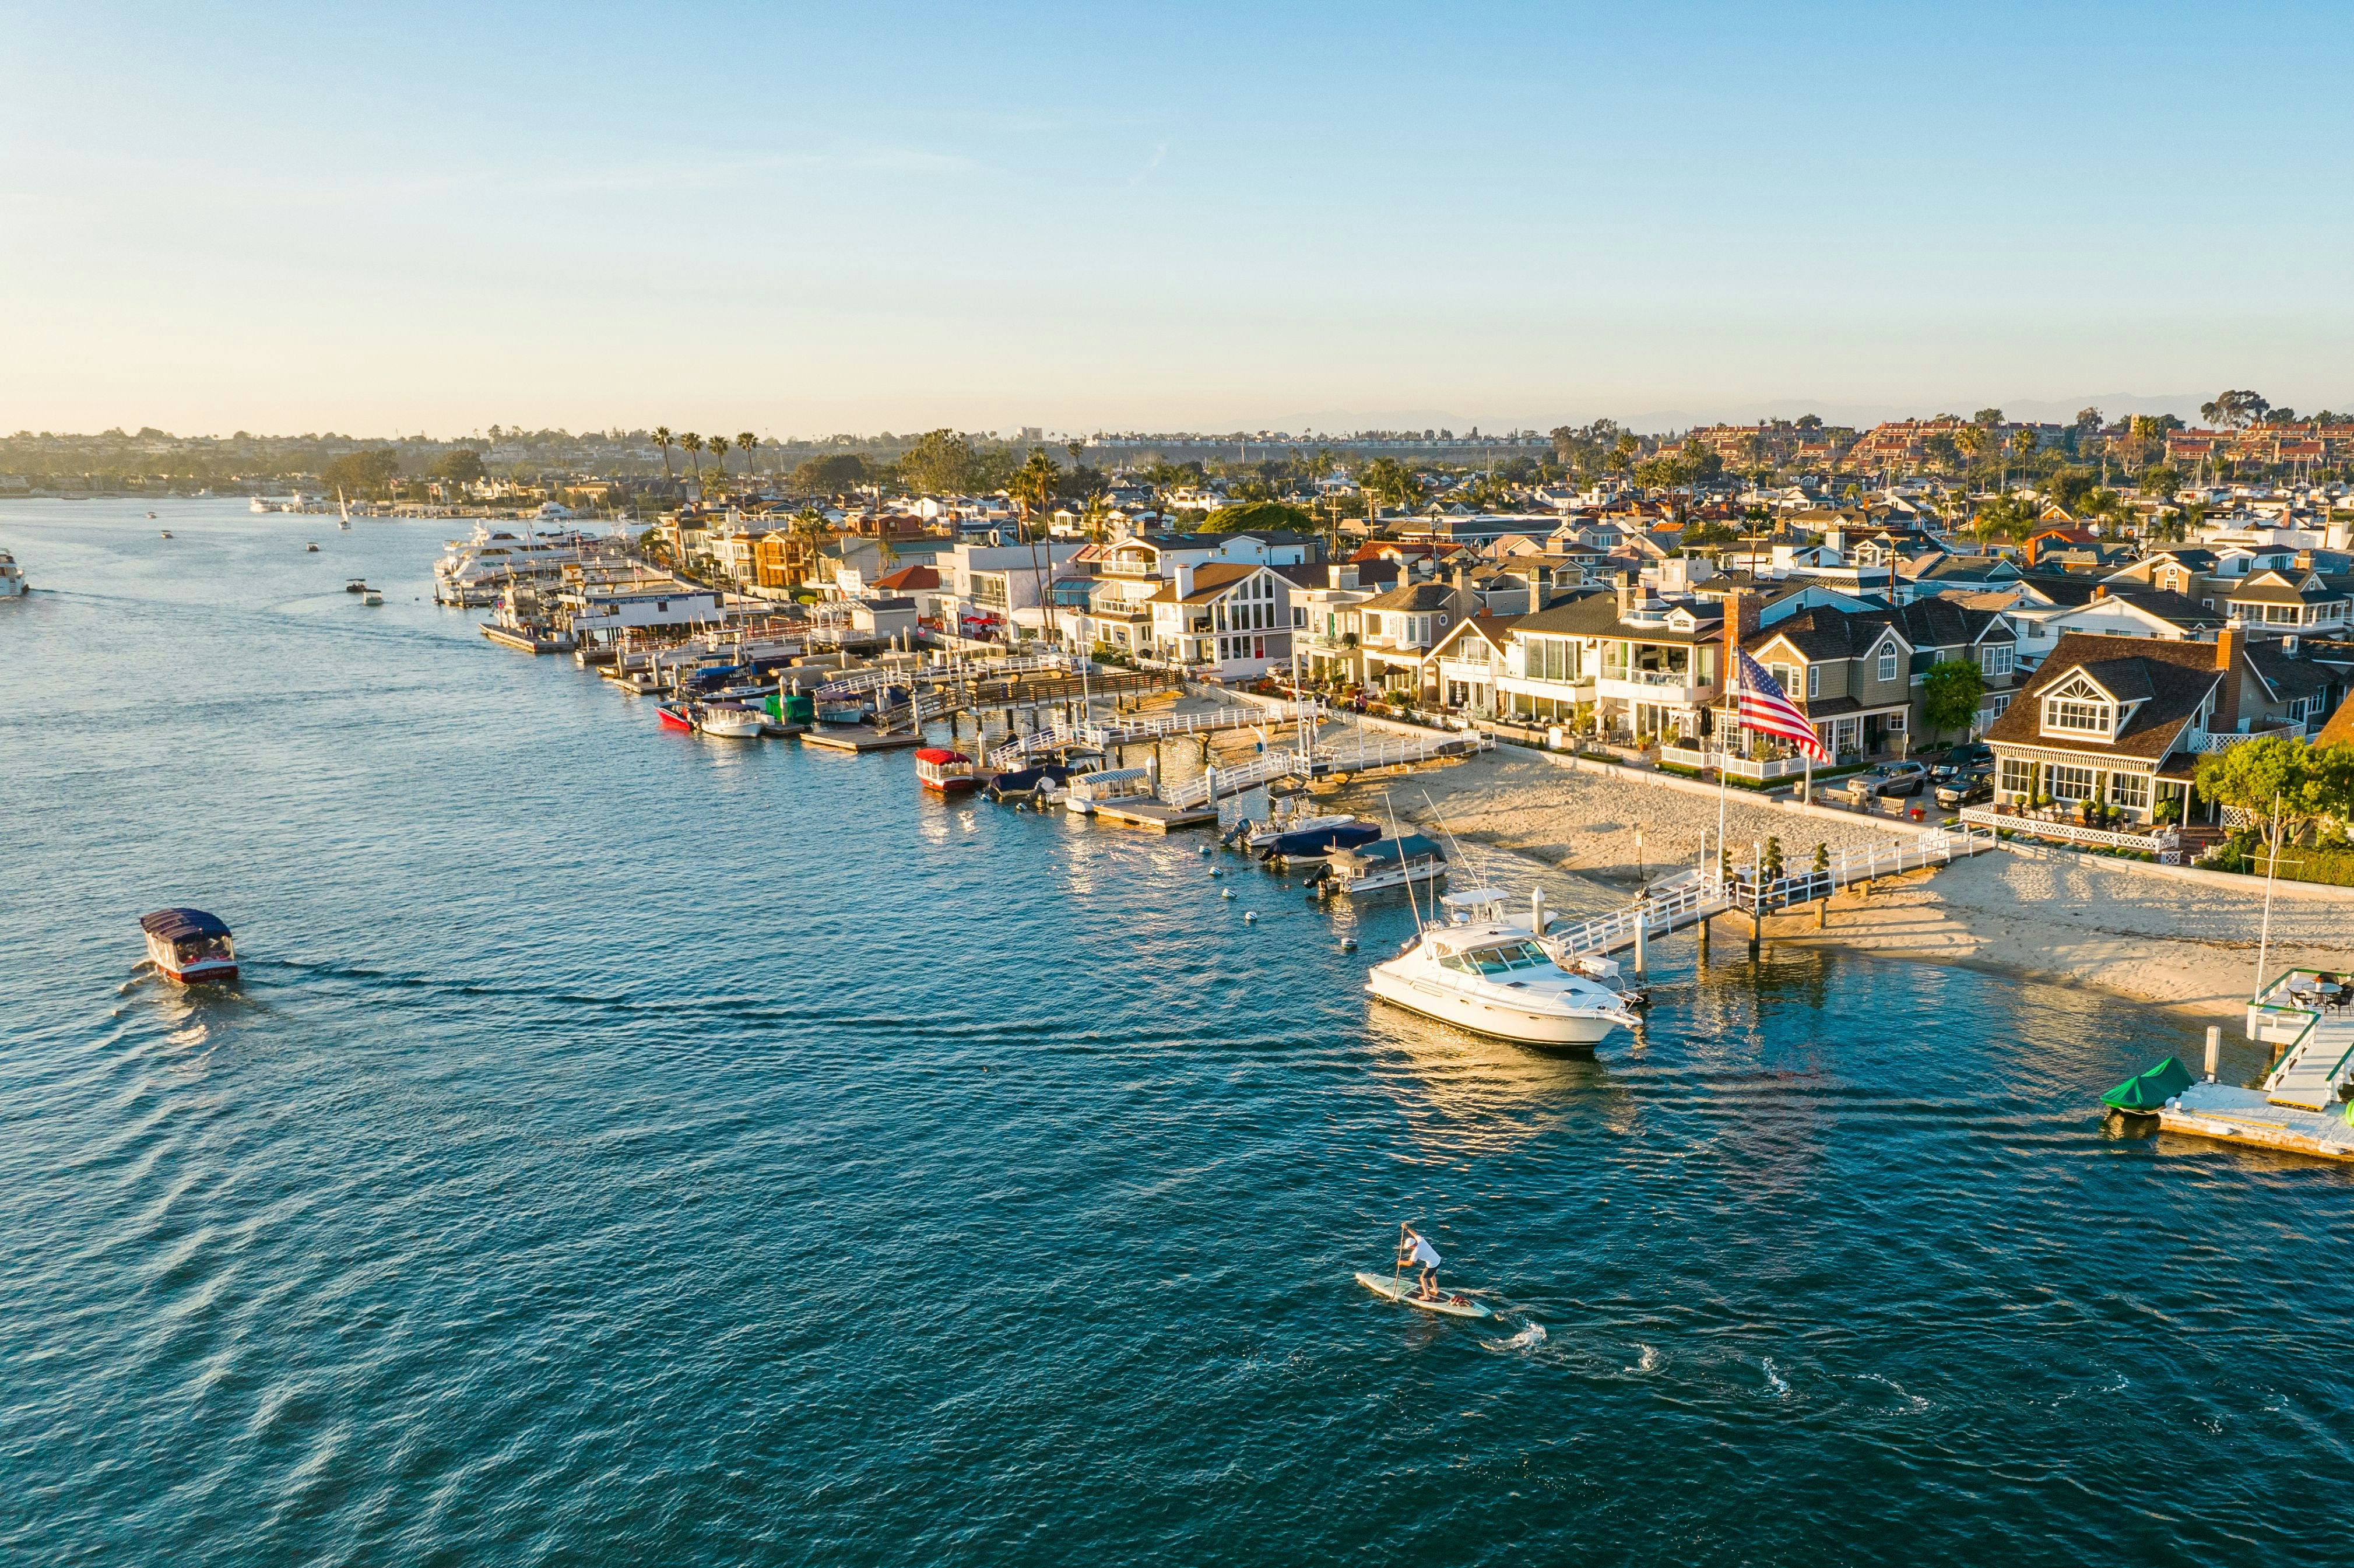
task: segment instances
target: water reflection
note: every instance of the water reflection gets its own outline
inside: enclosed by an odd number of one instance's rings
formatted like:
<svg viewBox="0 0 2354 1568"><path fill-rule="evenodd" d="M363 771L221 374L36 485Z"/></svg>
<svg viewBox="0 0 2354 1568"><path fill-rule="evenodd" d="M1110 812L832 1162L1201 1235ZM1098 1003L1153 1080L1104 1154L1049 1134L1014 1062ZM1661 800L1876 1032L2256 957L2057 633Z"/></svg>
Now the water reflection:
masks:
<svg viewBox="0 0 2354 1568"><path fill-rule="evenodd" d="M1633 1129L1639 1107L1614 1074L1607 1058L1629 1048L1626 1036L1615 1035L1596 1052L1547 1052L1474 1033L1368 998L1365 1030L1377 1079L1398 1103L1418 1150L1435 1158L1493 1154L1536 1140L1572 1118L1591 1120L1597 1115L1616 1132Z"/></svg>

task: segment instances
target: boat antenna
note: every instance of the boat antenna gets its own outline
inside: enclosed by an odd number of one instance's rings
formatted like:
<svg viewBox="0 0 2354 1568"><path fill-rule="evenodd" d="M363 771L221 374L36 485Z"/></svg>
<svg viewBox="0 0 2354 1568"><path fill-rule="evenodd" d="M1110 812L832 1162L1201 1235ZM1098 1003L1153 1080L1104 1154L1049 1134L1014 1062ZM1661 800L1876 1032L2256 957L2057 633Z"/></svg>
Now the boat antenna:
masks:
<svg viewBox="0 0 2354 1568"><path fill-rule="evenodd" d="M1458 858L1466 863L1483 885L1489 881L1485 859L1469 856L1426 789L1423 792L1434 820Z"/></svg>
<svg viewBox="0 0 2354 1568"><path fill-rule="evenodd" d="M1388 790L1384 789L1382 795L1390 819L1393 841L1398 842L1400 863L1418 937L1422 934L1424 927L1412 884L1410 865L1398 825L1394 805Z"/></svg>

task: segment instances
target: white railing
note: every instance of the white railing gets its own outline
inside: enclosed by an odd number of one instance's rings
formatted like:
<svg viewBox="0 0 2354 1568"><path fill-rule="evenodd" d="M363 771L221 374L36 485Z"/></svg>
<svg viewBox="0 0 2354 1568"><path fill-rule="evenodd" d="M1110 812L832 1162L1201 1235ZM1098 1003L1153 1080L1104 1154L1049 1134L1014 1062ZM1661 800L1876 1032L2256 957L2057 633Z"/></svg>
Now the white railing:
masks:
<svg viewBox="0 0 2354 1568"><path fill-rule="evenodd" d="M1762 882L1754 864L1736 867L1729 877L1712 866L1705 874L1689 871L1655 887L1634 906L1550 933L1549 939L1569 953L1601 953L1631 943L1638 923L1647 923L1647 935L1659 935L1715 914L1740 909L1766 915L1827 896L1850 884L1951 863L1994 848L1991 834L1982 841L1968 831L1959 834L1941 831L1914 838L1848 848L1828 855L1823 869L1808 869Z"/></svg>
<svg viewBox="0 0 2354 1568"><path fill-rule="evenodd" d="M1313 761L1317 772L1356 772L1428 760L1442 754L1458 754L1493 748L1493 737L1475 732L1437 732L1409 735L1361 731L1315 748Z"/></svg>
<svg viewBox="0 0 2354 1568"><path fill-rule="evenodd" d="M2206 735L2198 749L2205 754L2217 754L2252 741L2277 736L2296 736L2303 733L2299 727L2292 726L2279 726L2261 730L2241 733L2221 733Z"/></svg>
<svg viewBox="0 0 2354 1568"><path fill-rule="evenodd" d="M1235 708L1225 707L1198 713L1125 716L1077 727L1076 737L1094 747L1131 743L1160 737L1242 728L1257 728L1299 722L1302 704L1278 703L1263 707ZM1309 718L1321 721L1320 706L1311 700L1305 705Z"/></svg>
<svg viewBox="0 0 2354 1568"><path fill-rule="evenodd" d="M1667 746L1661 749L1661 760L1702 769L1715 768L1730 776L1759 782L1804 775L1808 760L1802 757L1776 758L1748 758L1727 753L1689 750Z"/></svg>
<svg viewBox="0 0 2354 1568"><path fill-rule="evenodd" d="M2025 816L1981 806L1964 809L1958 816L1967 825L1993 830L2005 830L2075 843L2129 849L2155 853L2179 851L2179 834L2172 828L2159 827L2147 832L2126 832L2093 828L2078 823Z"/></svg>
<svg viewBox="0 0 2354 1568"><path fill-rule="evenodd" d="M1299 764L1296 752L1272 747L1232 767L1207 768L1201 777L1163 789L1162 799L1166 804L1180 809L1208 804L1222 795L1231 794L1294 772Z"/></svg>

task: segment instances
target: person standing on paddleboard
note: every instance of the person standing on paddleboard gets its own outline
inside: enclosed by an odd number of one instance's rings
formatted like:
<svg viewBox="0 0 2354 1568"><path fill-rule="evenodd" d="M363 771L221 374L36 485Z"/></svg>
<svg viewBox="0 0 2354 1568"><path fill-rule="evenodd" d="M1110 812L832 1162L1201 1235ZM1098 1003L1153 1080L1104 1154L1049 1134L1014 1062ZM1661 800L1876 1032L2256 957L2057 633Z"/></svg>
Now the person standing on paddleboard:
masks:
<svg viewBox="0 0 2354 1568"><path fill-rule="evenodd" d="M1418 1295L1422 1299L1434 1300L1439 1298L1436 1274L1443 1260L1428 1242L1409 1225L1401 1225L1400 1263L1416 1265L1420 1269Z"/></svg>

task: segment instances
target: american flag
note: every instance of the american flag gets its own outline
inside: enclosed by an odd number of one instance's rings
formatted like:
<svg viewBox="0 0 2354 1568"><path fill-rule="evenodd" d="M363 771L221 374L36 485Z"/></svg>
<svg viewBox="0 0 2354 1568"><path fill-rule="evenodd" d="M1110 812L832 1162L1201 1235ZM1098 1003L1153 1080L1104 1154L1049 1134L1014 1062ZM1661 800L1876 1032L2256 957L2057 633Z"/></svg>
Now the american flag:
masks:
<svg viewBox="0 0 2354 1568"><path fill-rule="evenodd" d="M1736 651L1736 683L1739 726L1787 739L1815 758L1828 762L1830 757L1808 719L1765 669L1745 652Z"/></svg>

